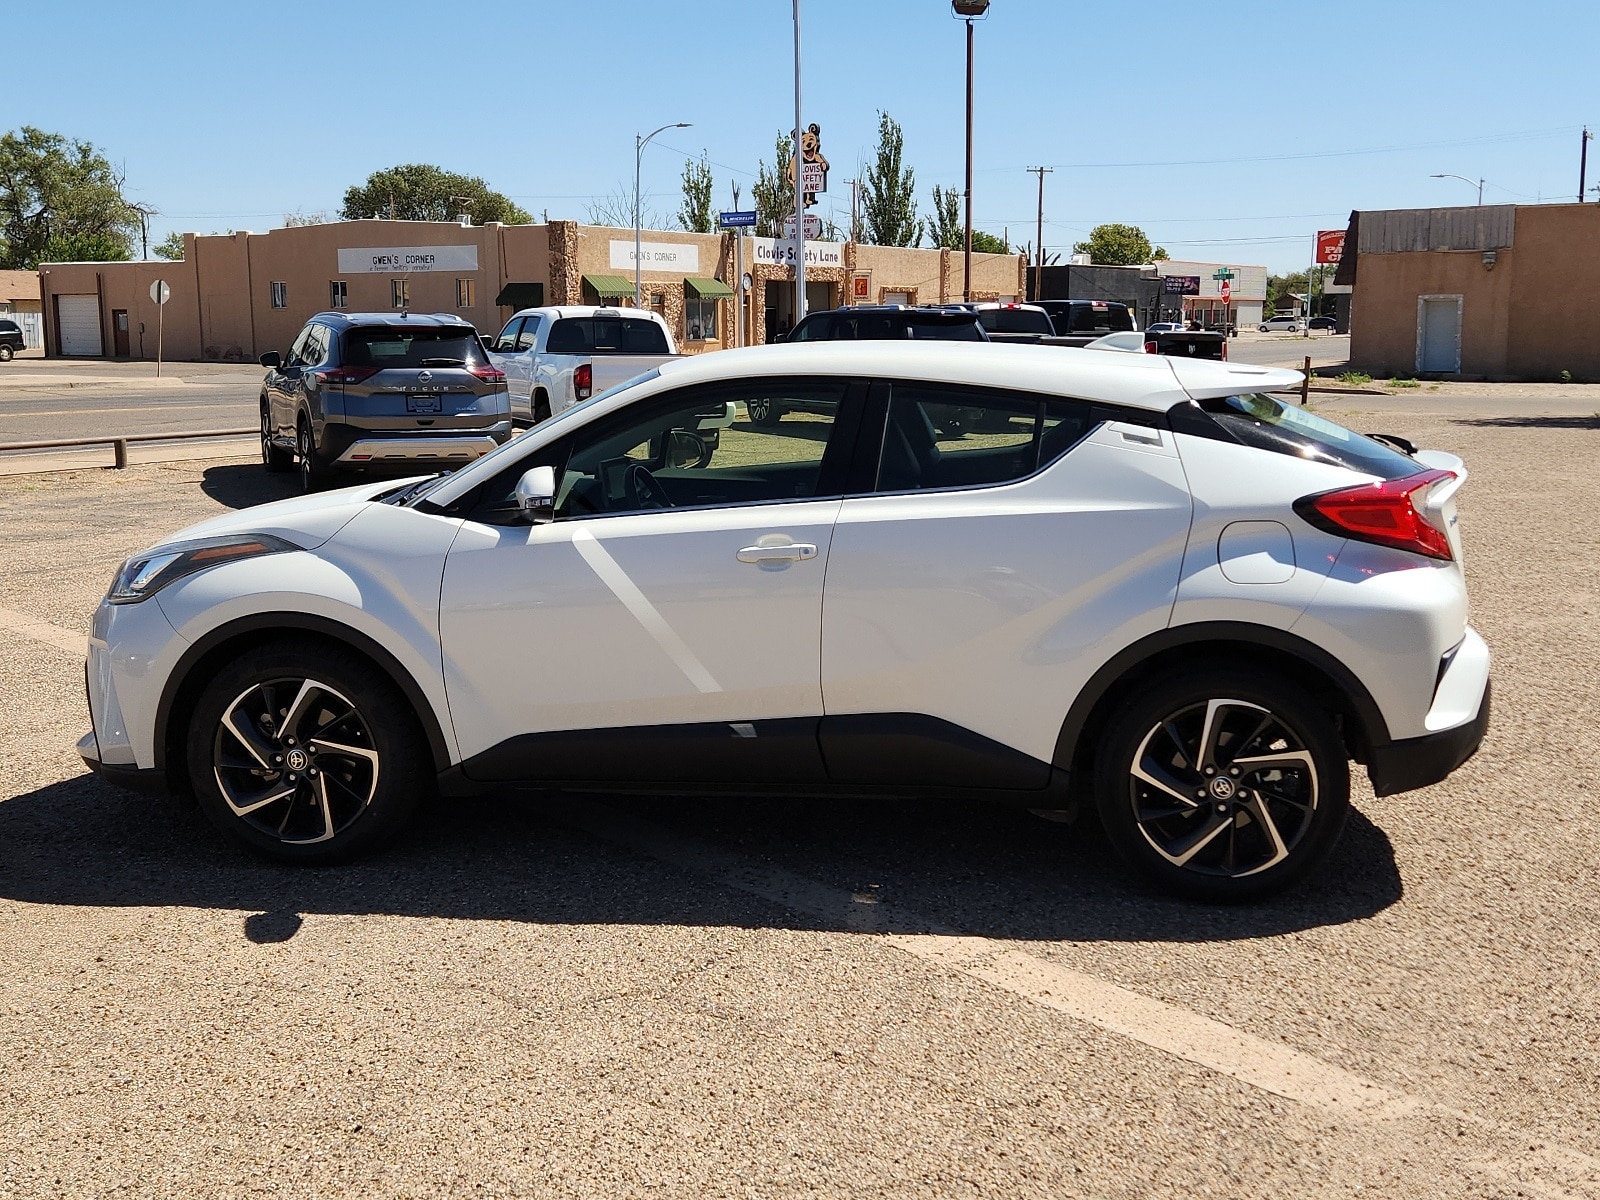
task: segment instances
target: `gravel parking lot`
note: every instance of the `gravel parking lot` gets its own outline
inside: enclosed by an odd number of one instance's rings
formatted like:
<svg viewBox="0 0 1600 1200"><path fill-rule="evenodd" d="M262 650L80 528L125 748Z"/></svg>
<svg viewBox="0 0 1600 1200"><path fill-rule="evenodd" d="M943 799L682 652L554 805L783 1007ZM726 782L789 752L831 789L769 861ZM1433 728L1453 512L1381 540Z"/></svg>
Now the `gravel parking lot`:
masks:
<svg viewBox="0 0 1600 1200"><path fill-rule="evenodd" d="M1599 538L1590 512L1599 421L1580 399L1511 402L1446 394L1317 401L1330 416L1462 454L1473 473L1460 501L1477 625L1495 650L1495 721L1483 752L1442 786L1379 801L1365 787L1334 863L1296 893L1256 908L1206 909L1150 896L1114 866L1098 833L1000 809L918 804L514 796L436 805L401 846L347 869L291 871L241 857L176 804L121 793L86 775L71 746L87 726L79 638L119 559L185 522L288 492L251 463L215 460L0 478L0 689L11 717L0 730L0 1057L0 1196L968 1196L1600 1196L1600 1010L1593 997L1600 928L1593 847L1600 841Z"/></svg>

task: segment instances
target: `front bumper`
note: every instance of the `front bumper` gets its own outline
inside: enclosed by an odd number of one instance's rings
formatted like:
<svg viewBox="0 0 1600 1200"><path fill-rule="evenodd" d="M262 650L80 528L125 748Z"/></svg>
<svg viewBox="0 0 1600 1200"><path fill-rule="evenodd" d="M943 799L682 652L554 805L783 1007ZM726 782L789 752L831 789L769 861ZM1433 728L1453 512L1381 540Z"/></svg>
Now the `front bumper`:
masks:
<svg viewBox="0 0 1600 1200"><path fill-rule="evenodd" d="M1369 752L1368 773L1376 796L1386 796L1425 787L1442 780L1473 756L1481 744L1489 726L1491 687L1486 680L1476 717L1462 725L1433 734L1373 746Z"/></svg>
<svg viewBox="0 0 1600 1200"><path fill-rule="evenodd" d="M101 760L96 736L92 729L75 745L78 754L88 768L107 782L117 786L148 794L164 795L169 793L169 784L165 771L154 768L140 768L132 764L107 764Z"/></svg>

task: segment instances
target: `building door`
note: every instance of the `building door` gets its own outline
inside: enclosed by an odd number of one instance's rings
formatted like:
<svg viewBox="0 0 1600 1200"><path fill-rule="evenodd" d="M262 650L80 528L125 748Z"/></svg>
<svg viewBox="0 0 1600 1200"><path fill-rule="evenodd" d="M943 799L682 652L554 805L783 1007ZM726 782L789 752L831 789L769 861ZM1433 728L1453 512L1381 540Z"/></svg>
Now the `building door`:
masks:
<svg viewBox="0 0 1600 1200"><path fill-rule="evenodd" d="M114 356L120 358L130 358L129 322L127 310L113 310L112 316L113 320Z"/></svg>
<svg viewBox="0 0 1600 1200"><path fill-rule="evenodd" d="M60 351L62 355L98 357L103 354L99 301L97 294L81 295L57 295L56 300Z"/></svg>
<svg viewBox="0 0 1600 1200"><path fill-rule="evenodd" d="M1419 297L1417 370L1426 373L1454 373L1460 371L1460 336L1462 297L1458 296Z"/></svg>

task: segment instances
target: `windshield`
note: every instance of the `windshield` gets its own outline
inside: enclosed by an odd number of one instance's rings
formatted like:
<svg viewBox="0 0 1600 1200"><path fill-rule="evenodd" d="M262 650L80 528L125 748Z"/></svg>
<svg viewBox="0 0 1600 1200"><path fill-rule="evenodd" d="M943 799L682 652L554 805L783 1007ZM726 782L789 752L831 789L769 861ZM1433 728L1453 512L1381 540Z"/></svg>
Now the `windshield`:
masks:
<svg viewBox="0 0 1600 1200"><path fill-rule="evenodd" d="M1388 480L1405 478L1421 470L1416 460L1384 444L1272 396L1256 393L1199 401L1216 422L1246 445L1332 464Z"/></svg>
<svg viewBox="0 0 1600 1200"><path fill-rule="evenodd" d="M346 332L343 364L353 366L369 366L384 369L447 365L472 365L483 361L481 346L474 330L457 327L443 328L368 326L351 328Z"/></svg>

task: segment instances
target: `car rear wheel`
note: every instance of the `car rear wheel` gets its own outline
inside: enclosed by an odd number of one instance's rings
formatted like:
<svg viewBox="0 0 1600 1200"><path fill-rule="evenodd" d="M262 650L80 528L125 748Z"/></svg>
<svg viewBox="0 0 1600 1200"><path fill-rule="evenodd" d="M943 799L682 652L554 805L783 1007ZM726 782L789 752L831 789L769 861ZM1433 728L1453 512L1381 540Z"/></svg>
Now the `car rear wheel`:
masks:
<svg viewBox="0 0 1600 1200"><path fill-rule="evenodd" d="M747 411L750 421L757 426L769 426L777 424L781 417L781 411L775 402L767 398L750 399L746 403Z"/></svg>
<svg viewBox="0 0 1600 1200"><path fill-rule="evenodd" d="M541 390L535 393L533 407L533 423L537 425L550 419L551 413L548 394Z"/></svg>
<svg viewBox="0 0 1600 1200"><path fill-rule="evenodd" d="M312 492L318 490L326 484L331 473L328 467L319 462L316 456L314 441L309 421L302 417L297 427L296 455L298 459L301 488L305 492Z"/></svg>
<svg viewBox="0 0 1600 1200"><path fill-rule="evenodd" d="M1301 690L1280 677L1251 671L1219 669L1176 678L1133 695L1110 720L1096 763L1096 798L1102 822L1117 851L1156 885L1177 895L1210 902L1244 901L1274 893L1297 882L1326 858L1339 838L1349 809L1349 770L1343 743L1329 715Z"/></svg>
<svg viewBox="0 0 1600 1200"><path fill-rule="evenodd" d="M0 344L0 362L8 362L12 360L14 352L12 347L7 344Z"/></svg>
<svg viewBox="0 0 1600 1200"><path fill-rule="evenodd" d="M293 464L293 454L275 444L272 438L272 431L268 406L264 402L260 412L262 464L266 471L276 473L287 471Z"/></svg>
<svg viewBox="0 0 1600 1200"><path fill-rule="evenodd" d="M309 863L336 861L366 850L399 829L434 782L432 764L417 718L394 686L365 660L333 644L280 640L261 645L226 665L203 691L190 720L187 764L199 805L216 827L252 851L287 861Z"/></svg>

